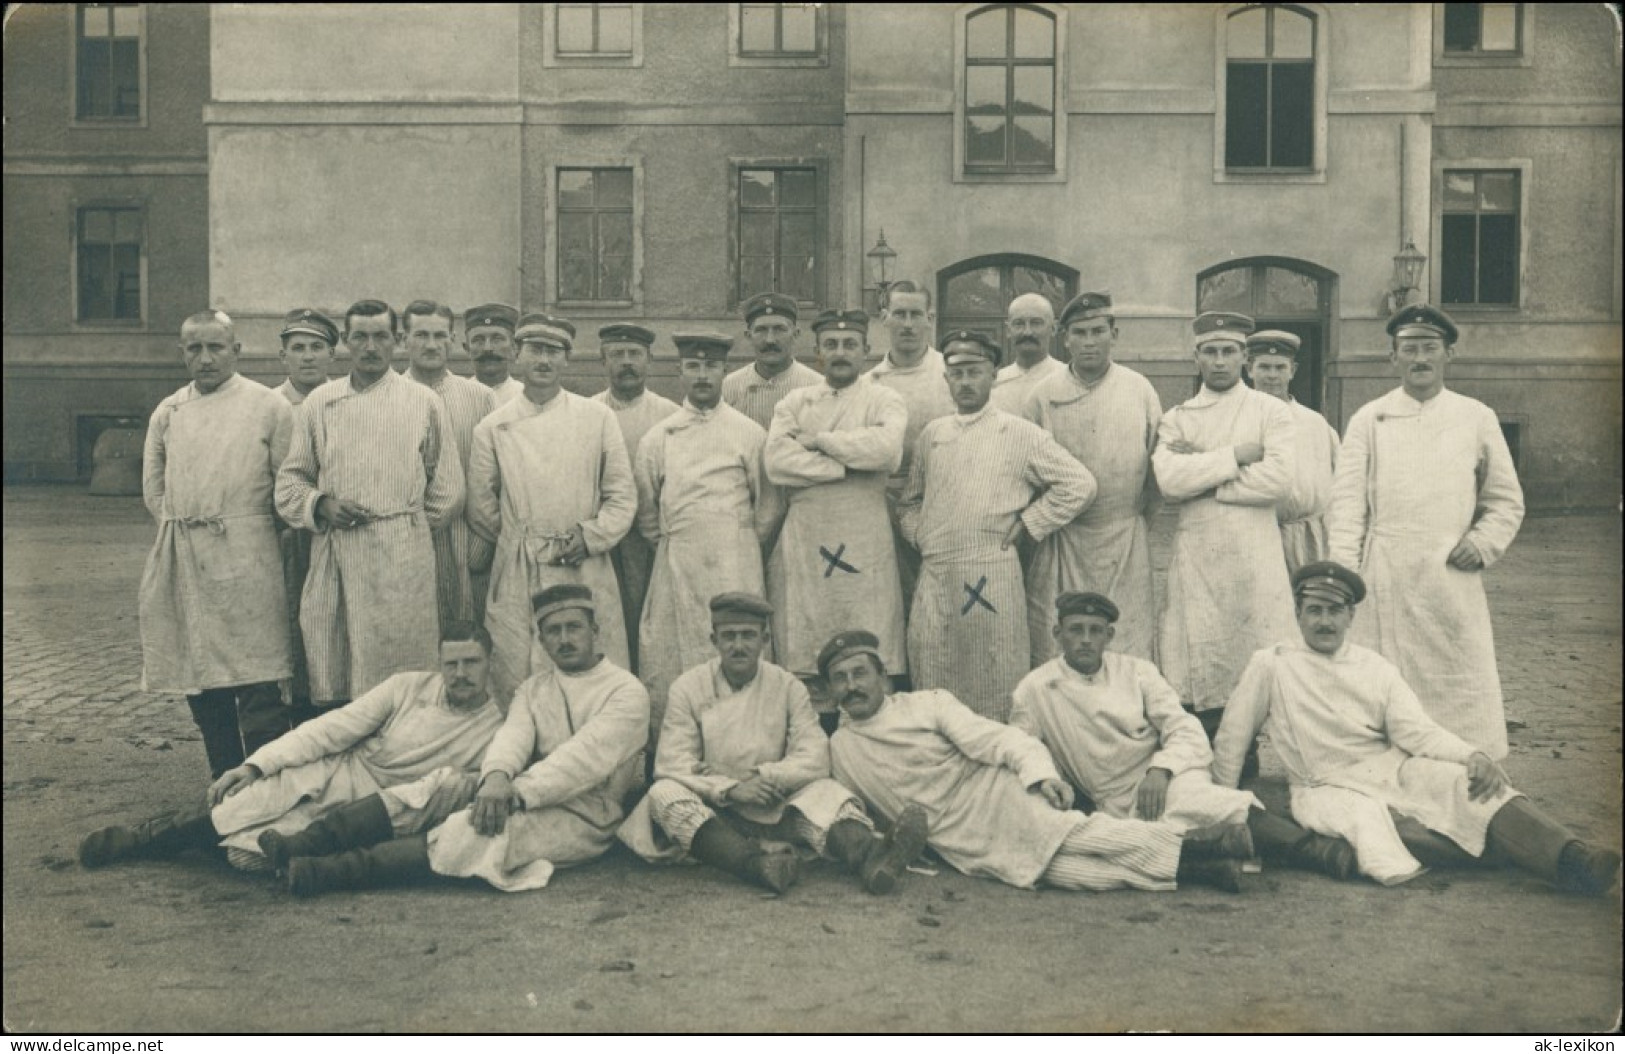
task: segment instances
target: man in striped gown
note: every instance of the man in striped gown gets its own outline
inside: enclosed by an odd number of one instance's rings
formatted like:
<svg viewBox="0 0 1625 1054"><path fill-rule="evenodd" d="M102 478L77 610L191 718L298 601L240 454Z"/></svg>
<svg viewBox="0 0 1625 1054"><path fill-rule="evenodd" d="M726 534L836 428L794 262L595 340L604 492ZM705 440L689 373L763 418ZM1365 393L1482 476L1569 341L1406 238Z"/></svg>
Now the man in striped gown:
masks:
<svg viewBox="0 0 1625 1054"><path fill-rule="evenodd" d="M1009 714L1012 691L1031 667L1027 600L1017 547L1024 541L1038 543L1081 513L1095 493L1094 477L1041 427L988 405L1000 354L997 345L979 332L961 329L944 339L945 379L958 413L932 421L921 431L908 486L899 505L899 520L905 540L919 551L923 562L911 611L908 637L910 666L915 688L946 688L978 714L1003 721Z"/></svg>

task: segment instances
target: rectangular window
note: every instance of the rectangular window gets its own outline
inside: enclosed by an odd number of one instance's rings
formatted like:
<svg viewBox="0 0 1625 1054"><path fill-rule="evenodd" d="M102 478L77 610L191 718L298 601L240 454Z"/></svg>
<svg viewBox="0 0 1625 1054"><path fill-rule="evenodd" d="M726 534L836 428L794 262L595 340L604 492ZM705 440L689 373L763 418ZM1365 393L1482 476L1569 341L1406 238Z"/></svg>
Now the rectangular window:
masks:
<svg viewBox="0 0 1625 1054"><path fill-rule="evenodd" d="M814 56L819 52L818 21L820 5L811 3L741 3L738 14L739 37L737 44L739 56L747 57Z"/></svg>
<svg viewBox="0 0 1625 1054"><path fill-rule="evenodd" d="M75 95L75 114L79 120L139 121L142 111L141 58L141 4L85 4L76 6Z"/></svg>
<svg viewBox="0 0 1625 1054"><path fill-rule="evenodd" d="M1284 6L1268 5L1244 9L1228 19L1225 97L1225 163L1227 169L1310 169L1314 165L1316 67L1313 18L1308 13Z"/></svg>
<svg viewBox="0 0 1625 1054"><path fill-rule="evenodd" d="M1056 24L1054 17L1044 12L1016 5L990 6L970 16L965 22L964 159L966 172L1018 172L1055 170Z"/></svg>
<svg viewBox="0 0 1625 1054"><path fill-rule="evenodd" d="M77 321L86 322L140 321L142 317L141 266L143 232L143 216L140 207L97 206L77 209L76 227Z"/></svg>
<svg viewBox="0 0 1625 1054"><path fill-rule="evenodd" d="M557 4L556 54L563 56L630 56L633 52L633 31L634 13L632 4L562 4Z"/></svg>
<svg viewBox="0 0 1625 1054"><path fill-rule="evenodd" d="M819 242L818 170L812 167L740 168L738 176L737 300L742 301L760 292L777 291L807 304L819 300L821 257Z"/></svg>
<svg viewBox="0 0 1625 1054"><path fill-rule="evenodd" d="M633 212L633 170L629 168L562 168L557 171L557 299L561 301L601 301L627 303L632 299L634 217Z"/></svg>
<svg viewBox="0 0 1625 1054"><path fill-rule="evenodd" d="M1520 183L1518 171L1456 171L1443 173L1440 279L1441 300L1448 305L1483 306L1517 306L1519 294Z"/></svg>
<svg viewBox="0 0 1625 1054"><path fill-rule="evenodd" d="M1443 52L1452 55L1513 55L1522 52L1522 3L1445 3Z"/></svg>

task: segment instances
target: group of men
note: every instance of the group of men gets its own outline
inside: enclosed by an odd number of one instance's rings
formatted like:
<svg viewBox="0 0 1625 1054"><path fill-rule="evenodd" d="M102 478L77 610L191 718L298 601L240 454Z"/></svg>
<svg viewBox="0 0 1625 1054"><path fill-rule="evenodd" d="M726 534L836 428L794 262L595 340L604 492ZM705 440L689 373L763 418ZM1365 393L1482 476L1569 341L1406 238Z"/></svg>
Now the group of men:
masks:
<svg viewBox="0 0 1625 1054"><path fill-rule="evenodd" d="M435 872L525 890L621 841L649 861L691 856L782 892L799 873L794 845L848 864L871 893L889 890L926 843L956 868L1026 886L1168 889L1180 878L1236 889L1245 857L1394 882L1456 858L1500 855L1574 891L1606 892L1620 867L1514 793L1497 762L1508 752L1481 570L1502 555L1522 521L1522 493L1493 411L1443 387L1458 334L1448 315L1421 304L1388 323L1401 387L1358 411L1343 438L1289 395L1299 338L1227 311L1201 314L1192 326L1201 390L1165 415L1149 381L1111 360L1117 329L1110 295L1086 291L1060 310L1035 293L1013 300L1006 325L1013 362L987 334L959 329L934 346L930 293L905 280L886 290L889 354L867 373L868 315L826 310L812 322L820 373L795 361L799 307L779 293L754 296L742 309L752 362L728 374L729 336L678 332L682 405L645 389L654 332L633 324L604 325L597 337L610 388L589 399L561 387L577 333L568 319L485 304L463 316L475 380L449 372L453 312L434 301L355 303L340 327L312 308L289 313L281 337L290 379L275 392L237 374L233 323L216 311L186 320L180 350L194 381L159 406L148 432L145 497L161 528L141 589L146 687L187 694L215 775L208 809L93 833L80 849L87 866L217 842L241 865L274 867L302 894ZM1295 824L1236 788L1266 727L1289 774ZM1179 513L1164 609L1154 606L1147 520L1163 500ZM350 375L324 381L340 339L350 350ZM815 698L845 712L833 737L821 725ZM645 751L653 779L631 813Z"/></svg>

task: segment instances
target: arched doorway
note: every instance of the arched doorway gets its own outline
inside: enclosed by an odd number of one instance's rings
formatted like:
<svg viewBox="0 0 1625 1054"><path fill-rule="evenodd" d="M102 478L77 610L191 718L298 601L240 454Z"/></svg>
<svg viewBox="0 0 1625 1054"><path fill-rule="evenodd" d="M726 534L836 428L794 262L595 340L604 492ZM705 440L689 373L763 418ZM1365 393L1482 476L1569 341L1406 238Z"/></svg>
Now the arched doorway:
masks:
<svg viewBox="0 0 1625 1054"><path fill-rule="evenodd" d="M1307 261L1276 257L1257 257L1223 264L1200 273L1197 280L1197 312L1220 310L1241 312L1254 318L1259 329L1278 329L1296 334L1302 342L1297 372L1291 386L1291 393L1298 402L1319 411L1324 401L1325 362L1329 354L1330 323L1335 274Z"/></svg>
<svg viewBox="0 0 1625 1054"><path fill-rule="evenodd" d="M1045 258L1023 254L1006 253L989 255L965 260L939 271L937 278L938 334L964 329L982 332L1004 347L1007 306L1018 296L1036 291L1048 298L1057 313L1077 293L1078 271ZM1060 357L1059 337L1051 353Z"/></svg>

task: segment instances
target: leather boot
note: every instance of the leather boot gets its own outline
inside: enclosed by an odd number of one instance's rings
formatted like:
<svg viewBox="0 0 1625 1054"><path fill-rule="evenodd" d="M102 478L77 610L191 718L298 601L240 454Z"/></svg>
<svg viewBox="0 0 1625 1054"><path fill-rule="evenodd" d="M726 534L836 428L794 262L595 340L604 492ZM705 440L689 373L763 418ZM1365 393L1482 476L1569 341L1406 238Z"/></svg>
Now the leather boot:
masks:
<svg viewBox="0 0 1625 1054"><path fill-rule="evenodd" d="M198 807L154 818L133 827L113 826L98 830L86 836L79 846L79 861L84 868L98 868L121 860L162 858L172 856L188 849L213 847L220 840L206 807Z"/></svg>
<svg viewBox="0 0 1625 1054"><path fill-rule="evenodd" d="M1407 850L1426 867L1460 868L1474 866L1479 860L1448 838L1429 829L1413 818L1394 814L1393 819L1395 828Z"/></svg>
<svg viewBox="0 0 1625 1054"><path fill-rule="evenodd" d="M1189 830L1183 835L1182 859L1198 860L1211 859L1250 859L1255 855L1254 844L1248 827L1241 823L1227 823Z"/></svg>
<svg viewBox="0 0 1625 1054"><path fill-rule="evenodd" d="M1568 844L1560 854L1558 868L1558 889L1597 897L1607 894L1619 879L1622 861L1619 853L1604 849L1596 849L1582 841L1576 840Z"/></svg>
<svg viewBox="0 0 1625 1054"><path fill-rule="evenodd" d="M283 872L292 858L325 856L351 849L368 847L394 838L394 833L388 812L380 795L373 795L341 806L295 834L283 834L274 830L266 830L258 838L258 846L276 872Z"/></svg>
<svg viewBox="0 0 1625 1054"><path fill-rule="evenodd" d="M1516 865L1565 891L1601 895L1612 887L1620 869L1620 856L1610 851L1594 849L1578 838L1573 832L1522 796L1507 802L1492 818L1486 835L1486 854Z"/></svg>
<svg viewBox="0 0 1625 1054"><path fill-rule="evenodd" d="M1241 893L1241 866L1238 860L1231 858L1190 859L1185 850L1193 843L1184 843L1175 880L1181 885L1193 883L1207 885L1231 893Z"/></svg>
<svg viewBox="0 0 1625 1054"><path fill-rule="evenodd" d="M1247 823L1255 845L1265 861L1275 865L1319 872L1341 881L1352 880L1358 873L1357 858L1352 846L1344 839L1316 834L1283 817L1255 807L1249 811Z"/></svg>
<svg viewBox="0 0 1625 1054"><path fill-rule="evenodd" d="M765 854L759 843L740 834L719 817L712 817L697 830L689 850L695 858L750 882L762 885L781 895L793 886L799 876L799 862L793 853Z"/></svg>
<svg viewBox="0 0 1625 1054"><path fill-rule="evenodd" d="M905 808L886 835L881 837L859 822L852 820L841 821L831 826L825 847L834 858L841 861L858 874L866 892L878 895L890 893L896 888L906 867L915 860L924 849L928 833L928 818L923 808L915 803Z"/></svg>
<svg viewBox="0 0 1625 1054"><path fill-rule="evenodd" d="M335 890L365 889L404 884L431 875L426 834L419 834L384 842L375 846L323 857L296 857L289 862L287 873L288 890L294 896L304 898Z"/></svg>

